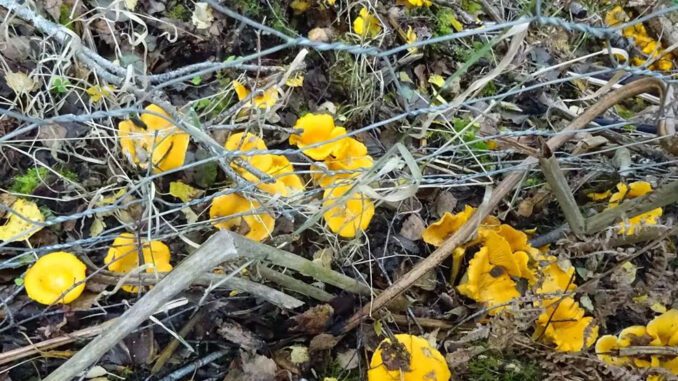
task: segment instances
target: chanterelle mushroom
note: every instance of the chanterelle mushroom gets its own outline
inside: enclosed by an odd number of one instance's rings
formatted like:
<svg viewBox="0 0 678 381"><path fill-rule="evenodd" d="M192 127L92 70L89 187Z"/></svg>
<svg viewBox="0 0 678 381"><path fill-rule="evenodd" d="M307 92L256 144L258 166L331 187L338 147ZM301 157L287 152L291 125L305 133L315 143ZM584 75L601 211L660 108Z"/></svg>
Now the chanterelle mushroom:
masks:
<svg viewBox="0 0 678 381"><path fill-rule="evenodd" d="M394 343L388 338L382 341L372 357L368 374L368 381L450 381L451 373L445 359L440 352L425 339L420 337L407 334L398 334L394 336L398 343Z"/></svg>
<svg viewBox="0 0 678 381"><path fill-rule="evenodd" d="M66 304L72 302L80 296L85 288L86 268L85 264L78 259L75 255L67 252L52 252L38 259L35 263L26 273L24 280L24 285L29 298L39 303L47 305L58 303L62 303Z"/></svg>

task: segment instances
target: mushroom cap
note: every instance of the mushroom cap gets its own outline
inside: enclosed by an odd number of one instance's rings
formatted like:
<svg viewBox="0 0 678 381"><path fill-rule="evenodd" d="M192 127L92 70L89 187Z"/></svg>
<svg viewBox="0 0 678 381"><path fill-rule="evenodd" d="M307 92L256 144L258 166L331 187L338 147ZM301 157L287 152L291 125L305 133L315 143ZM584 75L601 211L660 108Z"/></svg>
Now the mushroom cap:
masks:
<svg viewBox="0 0 678 381"><path fill-rule="evenodd" d="M359 16L354 19L353 26L353 31L357 34L363 36L369 36L373 38L377 36L381 31L381 24L377 18L371 14L366 7L362 7L359 12Z"/></svg>
<svg viewBox="0 0 678 381"><path fill-rule="evenodd" d="M463 295L490 308L489 314L494 315L505 309L505 306L497 307L501 305L507 303L516 298L520 297L520 293L517 289L516 283L505 270L498 266L492 265L490 259L491 255L490 250L487 246L480 247L480 249L469 262L466 274L465 274L456 289Z"/></svg>
<svg viewBox="0 0 678 381"><path fill-rule="evenodd" d="M150 161L155 173L163 172L181 167L184 163L190 139L189 135L172 124L169 114L159 106L152 104L145 108L145 112L140 117L141 122L145 125L145 129L136 125L130 120L121 121L118 125L118 130L122 152L134 164L145 168L148 163L148 155L150 151Z"/></svg>
<svg viewBox="0 0 678 381"><path fill-rule="evenodd" d="M36 203L24 199L18 198L12 203L10 208L14 212L9 212L7 219L4 225L0 225L0 241L11 242L26 240L39 231L42 230L42 226L33 223L30 221L39 222L44 222L44 217Z"/></svg>
<svg viewBox="0 0 678 381"><path fill-rule="evenodd" d="M225 148L230 151L264 151L268 149L265 142L259 137L248 132L240 132L229 136L225 144ZM273 163L273 155L267 154L257 154L259 155L248 156L244 156L241 158L255 168L265 173L270 169ZM236 163L231 163L232 167L240 172L248 172Z"/></svg>
<svg viewBox="0 0 678 381"><path fill-rule="evenodd" d="M678 345L678 309L671 309L650 321L647 325L647 333L653 339L649 344L653 346L674 346Z"/></svg>
<svg viewBox="0 0 678 381"><path fill-rule="evenodd" d="M244 220L249 230L244 236L253 240L261 241L269 237L275 226L275 219L270 215L266 213L252 214L245 214L252 210L261 208L261 204L257 201L248 199L236 193L232 193L216 197L212 202L209 213L210 219L222 219L218 221L211 222L216 228L230 230L240 228ZM234 217L224 219L222 218L234 215Z"/></svg>
<svg viewBox="0 0 678 381"><path fill-rule="evenodd" d="M301 134L294 134L290 135L289 142L291 145L295 145L301 149L304 154L315 160L324 160L334 152L340 149L345 139L341 139L323 144L321 143L338 138L346 134L345 128L341 127L336 127L332 116L328 114L317 114L309 113L298 119L295 125L295 129L301 129ZM321 144L307 149L306 147L317 144Z"/></svg>
<svg viewBox="0 0 678 381"><path fill-rule="evenodd" d="M36 261L25 274L24 283L29 298L41 304L48 305L59 303L67 304L73 301L79 297L85 289L86 267L75 255L67 252L54 252L43 256Z"/></svg>
<svg viewBox="0 0 678 381"><path fill-rule="evenodd" d="M188 134L183 132L177 127L170 122L171 118L167 112L157 105L151 104L145 108L146 113L143 113L140 117L141 121L146 125L148 135L147 150L152 152L151 157L154 172L162 172L181 167L184 163L187 150L190 138ZM153 115L147 112L150 112L161 115Z"/></svg>
<svg viewBox="0 0 678 381"><path fill-rule="evenodd" d="M522 251L513 252L510 244L506 239L495 231L490 229L482 229L479 233L480 238L484 241L484 245L488 248L490 254L489 259L491 265L502 267L510 276L528 279L534 279L534 275L528 266L529 258L528 254Z"/></svg>
<svg viewBox="0 0 678 381"><path fill-rule="evenodd" d="M540 294L544 294L561 292L573 290L576 286L572 280L574 275L575 270L574 266L570 266L565 272L554 260L546 266L542 266L541 271L542 277L540 286L536 292Z"/></svg>
<svg viewBox="0 0 678 381"><path fill-rule="evenodd" d="M345 138L340 141L341 143L325 161L325 163L330 170L335 171L358 171L356 170L371 168L373 165L373 158L367 154L367 149L365 145L357 140L352 138Z"/></svg>
<svg viewBox="0 0 678 381"><path fill-rule="evenodd" d="M294 167L286 157L282 155L270 155L272 159L271 167L269 169L266 173L275 179L275 183L265 183L257 179L251 174L252 179L248 178L248 174L244 176L248 181L257 183L257 187L263 191L273 195L279 195L283 197L288 197L294 194L302 192L305 190L304 184L299 176L294 173Z"/></svg>
<svg viewBox="0 0 678 381"><path fill-rule="evenodd" d="M277 102L278 98L278 88L275 86L271 86L260 94L253 97L250 101L251 104L259 108L264 109L270 108L274 106ZM251 91L240 82L235 79L232 83L237 96L239 101L242 101L250 95Z"/></svg>
<svg viewBox="0 0 678 381"><path fill-rule="evenodd" d="M352 238L356 236L357 232L366 230L370 223L375 211L374 203L363 194L358 192L355 192L347 196L345 200L341 199L353 188L349 185L342 185L326 189L323 195L323 207L325 210L323 216L329 227L332 232L344 238Z"/></svg>
<svg viewBox="0 0 678 381"><path fill-rule="evenodd" d="M584 317L584 311L574 299L569 297L559 298L559 297L547 299L542 302L545 307L544 312L538 316L537 322L538 332L543 332L546 339L556 345L556 350L566 352L576 352L589 347L595 343L598 336L598 327L595 323L593 317Z"/></svg>
<svg viewBox="0 0 678 381"><path fill-rule="evenodd" d="M368 373L368 381L450 381L451 373L445 359L440 352L425 339L420 337L407 334L396 334L395 339L403 346L394 346L389 338L383 340L372 356ZM403 348L406 353L402 353Z"/></svg>
<svg viewBox="0 0 678 381"><path fill-rule="evenodd" d="M620 366L628 363L628 358L615 356L613 355L616 350L620 349L617 337L612 335L604 335L598 339L595 346L595 350L596 354L600 360L611 365Z"/></svg>
<svg viewBox="0 0 678 381"><path fill-rule="evenodd" d="M120 234L113 242L109 249L104 261L110 271L125 273L129 272L136 268L140 265L139 261L138 244L134 234L125 232ZM143 263L149 265L145 272L166 272L171 271L172 267L170 264L171 254L168 246L161 241L154 241L143 243L142 248Z"/></svg>
<svg viewBox="0 0 678 381"><path fill-rule="evenodd" d="M468 220L473 213L475 209L469 205L465 205L464 211L454 214L447 212L437 221L427 227L422 233L422 237L425 242L434 246L439 246L449 237L462 227Z"/></svg>

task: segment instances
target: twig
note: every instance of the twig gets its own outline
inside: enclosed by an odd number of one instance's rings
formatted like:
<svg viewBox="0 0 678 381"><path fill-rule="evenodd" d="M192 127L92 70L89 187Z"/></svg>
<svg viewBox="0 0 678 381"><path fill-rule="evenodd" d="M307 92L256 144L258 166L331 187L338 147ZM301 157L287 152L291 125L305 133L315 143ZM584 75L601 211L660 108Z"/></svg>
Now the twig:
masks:
<svg viewBox="0 0 678 381"><path fill-rule="evenodd" d="M590 234L598 232L608 227L616 221L623 219L625 216L632 217L648 211L678 202L678 180L677 180L660 187L652 193L630 200L625 201L616 207L608 209L587 219L586 224L586 232Z"/></svg>
<svg viewBox="0 0 678 381"><path fill-rule="evenodd" d="M238 251L242 257L250 259L265 260L275 265L286 267L325 283L330 284L344 290L361 295L367 296L371 295L371 289L367 286L349 277L322 266L309 260L292 253L250 240L236 233L228 231L225 234L229 235Z"/></svg>
<svg viewBox="0 0 678 381"><path fill-rule="evenodd" d="M545 178L555 196L569 226L573 233L578 237L582 237L585 229L585 219L581 213L567 181L554 155L550 152L544 154L546 157L539 158L539 162Z"/></svg>
<svg viewBox="0 0 678 381"><path fill-rule="evenodd" d="M475 227L483 220L520 181L524 174L537 163L537 159L533 157L528 157L521 162L520 169L507 175L497 187L488 203L486 208L480 208L474 212L468 222L425 259L416 264L411 270L396 281L387 289L376 297L372 303L366 306L349 318L340 329L342 333L347 332L359 325L372 311L385 307L389 301L411 287L420 277L432 270L445 260L454 249L468 240L475 231ZM628 84L610 93L604 97L577 118L559 134L548 140L547 145L553 152L569 140L580 129L586 126L597 116L612 106L629 97L657 89L664 93L664 84L656 78L644 78Z"/></svg>
<svg viewBox="0 0 678 381"><path fill-rule="evenodd" d="M180 343L176 338L172 338L174 339L163 349L150 372L153 374L155 374L161 371L166 362L167 362L178 347ZM201 309L191 317L187 323L183 326L179 332L180 337L184 338L192 331L195 326L205 315L204 309Z"/></svg>
<svg viewBox="0 0 678 381"><path fill-rule="evenodd" d="M106 330L48 376L44 381L64 381L71 380L87 368L98 361L104 354L153 314L172 297L189 286L197 276L225 261L237 257L237 251L230 235L223 231L219 231L213 235L197 250L188 257L136 303L113 323L110 328Z"/></svg>
<svg viewBox="0 0 678 381"><path fill-rule="evenodd" d="M16 361L30 356L37 353L59 347L73 342L79 340L95 336L109 329L113 324L116 319L113 319L100 324L69 333L65 335L46 340L40 342L0 353L0 365L2 365Z"/></svg>
<svg viewBox="0 0 678 381"><path fill-rule="evenodd" d="M276 271L260 264L261 265L257 265L257 271L263 278L273 282L284 288L323 302L328 302L334 298L332 294L287 275Z"/></svg>
<svg viewBox="0 0 678 381"><path fill-rule="evenodd" d="M220 287L227 284L229 289L245 292L258 297L284 309L295 309L305 304L301 301L278 290L272 288L243 278L237 278L225 279L222 275L210 273L206 273L199 276L194 283L209 286L217 283L224 282Z"/></svg>
<svg viewBox="0 0 678 381"><path fill-rule="evenodd" d="M159 381L174 381L181 380L185 376L201 367L202 367L224 356L233 351L227 350L220 350L195 361L171 373Z"/></svg>
<svg viewBox="0 0 678 381"><path fill-rule="evenodd" d="M198 285L209 286L213 284L219 284L218 288L232 290L237 290L265 300L283 309L294 309L304 304L303 302L280 291L244 278L236 277L231 277L225 280L223 275L208 273L199 275L191 284ZM166 274L153 274L143 273L135 275L135 285L145 286L154 285L160 281ZM103 284L118 285L120 277L104 274L103 270L101 274L94 275L93 279Z"/></svg>

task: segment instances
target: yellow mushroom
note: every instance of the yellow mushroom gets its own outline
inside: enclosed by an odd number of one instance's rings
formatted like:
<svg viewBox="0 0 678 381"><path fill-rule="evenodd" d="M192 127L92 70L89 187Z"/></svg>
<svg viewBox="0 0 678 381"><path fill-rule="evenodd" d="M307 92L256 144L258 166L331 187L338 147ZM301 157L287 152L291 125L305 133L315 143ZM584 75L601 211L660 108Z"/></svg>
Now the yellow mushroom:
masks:
<svg viewBox="0 0 678 381"><path fill-rule="evenodd" d="M424 338L407 334L397 334L395 336L396 344L387 338L381 342L371 358L368 374L368 381L450 381L451 373L445 359L439 351Z"/></svg>
<svg viewBox="0 0 678 381"><path fill-rule="evenodd" d="M518 290L515 282L506 271L500 266L496 266L491 263L491 249L487 246L482 246L469 262L467 270L462 279L457 287L459 293L489 308L489 314L494 315L507 308L503 305L521 296Z"/></svg>
<svg viewBox="0 0 678 381"><path fill-rule="evenodd" d="M138 126L130 120L121 121L118 126L121 148L125 156L133 163L145 169L150 161L154 172L158 173L181 167L184 163L189 141L189 135L183 132L171 123L171 118L161 107L152 104L146 107L140 118L144 127Z"/></svg>
<svg viewBox="0 0 678 381"><path fill-rule="evenodd" d="M162 242L154 240L149 242L138 242L134 234L125 232L117 236L108 251L104 261L110 271L122 273L127 273L132 271L143 264L146 268L146 273L162 273L172 271L172 266L170 263L171 256L169 247ZM129 292L138 292L138 287L130 285L126 285L122 288ZM140 263L140 256L144 262Z"/></svg>
<svg viewBox="0 0 678 381"><path fill-rule="evenodd" d="M671 309L650 321L647 326L647 334L653 339L648 345L657 346L678 346L678 309Z"/></svg>
<svg viewBox="0 0 678 381"><path fill-rule="evenodd" d="M422 233L422 237L425 242L434 246L440 246L446 239L452 235L463 226L473 213L475 209L468 205L466 205L464 211L454 214L447 212L437 221L426 228Z"/></svg>
<svg viewBox="0 0 678 381"><path fill-rule="evenodd" d="M271 108L277 103L278 99L278 88L275 86L271 86L260 94L253 97L249 102L247 106L254 106L263 109ZM232 83L237 96L240 102L246 99L250 95L251 91L238 81L233 81Z"/></svg>
<svg viewBox="0 0 678 381"><path fill-rule="evenodd" d="M652 189L651 185L647 182L641 181L637 181L627 185L623 183L617 184L617 191L610 196L609 204L608 208L613 208L618 206L625 199L631 199L648 194ZM640 226L649 225L654 225L658 223L658 219L662 216L663 212L662 208L657 208L630 218L626 221L622 222L618 225L617 230L620 234L633 235Z"/></svg>
<svg viewBox="0 0 678 381"><path fill-rule="evenodd" d="M333 151L332 155L325 160L325 162L328 168L333 171L351 171L370 168L373 166L373 158L367 154L367 149L365 145L357 140L352 138L341 139L341 144Z"/></svg>
<svg viewBox="0 0 678 381"><path fill-rule="evenodd" d="M584 311L574 299L569 297L561 298L549 298L538 304L544 306L544 311L540 314L537 320L537 326L536 335L541 336L547 341L555 344L557 351L570 352L577 352L589 347L595 343L598 336L598 327L595 323L592 317L584 317Z"/></svg>
<svg viewBox="0 0 678 381"><path fill-rule="evenodd" d="M304 154L315 160L323 160L341 148L344 143L345 139L340 139L330 142L327 141L336 139L346 134L345 128L335 126L334 121L332 116L328 114L315 114L309 113L298 119L295 125L295 129L300 129L302 133L289 135L289 143L300 148ZM309 148L306 147L313 146Z"/></svg>
<svg viewBox="0 0 678 381"><path fill-rule="evenodd" d="M253 214L251 211L262 207L257 201L248 199L236 193L229 194L216 197L212 202L209 213L213 225L218 228L230 230L235 229L249 238L256 241L261 241L270 237L275 225L275 219L270 215L266 213Z"/></svg>
<svg viewBox="0 0 678 381"><path fill-rule="evenodd" d="M372 201L361 193L355 192L348 194L352 187L349 185L343 185L325 189L323 196L323 207L325 210L323 216L329 227L332 232L344 238L354 238L358 232L366 230L375 212L375 207Z"/></svg>
<svg viewBox="0 0 678 381"><path fill-rule="evenodd" d="M43 256L36 261L25 274L24 281L24 285L29 298L39 303L47 305L58 303L70 303L76 299L81 295L85 288L86 270L85 264L78 259L75 255L67 252L54 252Z"/></svg>
<svg viewBox="0 0 678 381"><path fill-rule="evenodd" d="M245 152L250 151L265 151L268 149L265 142L259 137L248 132L240 132L229 136L225 144L225 148L230 151L241 151ZM273 155L263 153L261 154L244 156L240 159L247 162L248 164L262 172L266 173L271 167L273 163ZM235 169L242 173L248 172L243 168L234 162L230 165Z"/></svg>
<svg viewBox="0 0 678 381"><path fill-rule="evenodd" d="M45 221L44 217L38 206L33 202L19 198L14 201L10 207L11 211L7 213L5 225L0 225L0 241L11 242L26 240L42 229L42 226L35 223L41 223Z"/></svg>
<svg viewBox="0 0 678 381"><path fill-rule="evenodd" d="M252 182L256 182L259 189L270 194L279 195L283 197L287 197L304 191L305 187L300 177L294 173L294 167L285 156L279 155L271 155L272 159L272 163L270 168L265 172L276 181L272 183L265 183L255 178L248 178L247 174L245 178Z"/></svg>

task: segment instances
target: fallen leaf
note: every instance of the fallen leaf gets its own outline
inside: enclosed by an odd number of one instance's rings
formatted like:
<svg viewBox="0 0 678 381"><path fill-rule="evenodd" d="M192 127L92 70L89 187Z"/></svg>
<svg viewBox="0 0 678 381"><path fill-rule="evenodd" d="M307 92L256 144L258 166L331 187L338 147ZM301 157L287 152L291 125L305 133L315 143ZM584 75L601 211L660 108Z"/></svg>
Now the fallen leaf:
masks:
<svg viewBox="0 0 678 381"><path fill-rule="evenodd" d="M336 337L333 335L325 333L321 333L313 337L309 345L309 349L311 353L318 351L327 350L334 348L339 341L340 338Z"/></svg>
<svg viewBox="0 0 678 381"><path fill-rule="evenodd" d="M291 318L296 324L293 331L311 334L316 334L324 331L327 327L332 317L334 310L328 303L312 307L301 314Z"/></svg>
<svg viewBox="0 0 678 381"><path fill-rule="evenodd" d="M56 158L57 156L57 151L59 150L63 143L68 131L66 128L57 124L51 123L39 127L36 139L40 142L46 147L50 148L52 156Z"/></svg>
<svg viewBox="0 0 678 381"><path fill-rule="evenodd" d="M309 362L310 360L309 351L307 347L303 346L292 346L288 348L291 350L290 355L290 360L293 364L297 365Z"/></svg>
<svg viewBox="0 0 678 381"><path fill-rule="evenodd" d="M434 202L436 214L440 217L442 216L447 212L453 212L458 202L455 196L451 193L447 191L443 191L437 196Z"/></svg>
<svg viewBox="0 0 678 381"><path fill-rule="evenodd" d="M99 103L102 99L110 97L116 89L116 87L111 85L102 86L97 85L89 87L84 91L89 95L90 99L93 103Z"/></svg>
<svg viewBox="0 0 678 381"><path fill-rule="evenodd" d="M317 251L313 254L313 262L319 264L324 267L330 269L332 264L333 258L333 250L329 248L324 248Z"/></svg>
<svg viewBox="0 0 678 381"><path fill-rule="evenodd" d="M203 191L195 188L191 186L180 181L175 181L170 183L170 187L169 194L179 199L185 203L187 203L203 193Z"/></svg>
<svg viewBox="0 0 678 381"><path fill-rule="evenodd" d="M422 237L422 233L426 226L425 226L424 222L421 217L417 214L409 214L411 215L404 220L400 231L400 235L409 240L414 241L420 240Z"/></svg>
<svg viewBox="0 0 678 381"><path fill-rule="evenodd" d="M244 374L240 379L250 381L269 381L274 380L277 369L276 363L271 359L265 356L261 355L244 352L241 352L242 369Z"/></svg>
<svg viewBox="0 0 678 381"><path fill-rule="evenodd" d="M43 5L46 12L51 16L53 20L58 22L60 18L62 4L64 0L45 0L44 5Z"/></svg>
<svg viewBox="0 0 678 381"><path fill-rule="evenodd" d="M240 347L249 350L259 350L265 347L265 342L254 334L254 333L234 321L227 320L221 324L217 331L218 334L228 341L236 344Z"/></svg>
<svg viewBox="0 0 678 381"><path fill-rule="evenodd" d="M356 349L351 348L343 352L338 353L336 357L337 364L344 370L351 370L357 368L359 365L359 361L360 357Z"/></svg>
<svg viewBox="0 0 678 381"><path fill-rule="evenodd" d="M429 75L428 82L435 85L440 88L442 88L443 87L445 83L445 79L440 75L436 74L434 74L430 76Z"/></svg>
<svg viewBox="0 0 678 381"><path fill-rule="evenodd" d="M195 8L191 20L194 26L198 29L208 29L211 25L214 20L213 12L208 3L200 2L195 3Z"/></svg>
<svg viewBox="0 0 678 381"><path fill-rule="evenodd" d="M96 216L90 228L90 236L93 237L99 236L105 229L106 225L102 218Z"/></svg>
<svg viewBox="0 0 678 381"><path fill-rule="evenodd" d="M44 217L37 205L33 202L22 199L17 199L9 208L16 213L10 213L5 224L0 226L0 241L11 242L26 240L42 228L41 226L33 223L31 221L40 223L45 221ZM26 222L26 219L31 220Z"/></svg>
<svg viewBox="0 0 678 381"><path fill-rule="evenodd" d="M14 72L8 71L5 75L5 79L8 86L18 95L27 94L37 89L38 87L38 82L30 78L27 74L20 72Z"/></svg>
<svg viewBox="0 0 678 381"><path fill-rule="evenodd" d="M91 379L106 376L108 373L105 368L97 365L89 369L85 375L86 380L87 379Z"/></svg>
<svg viewBox="0 0 678 381"><path fill-rule="evenodd" d="M292 87L299 87L303 86L304 77L303 73L299 72L287 79L286 84L287 86Z"/></svg>
<svg viewBox="0 0 678 381"><path fill-rule="evenodd" d="M133 10L136 8L138 1L139 0L124 0L125 7L129 10Z"/></svg>

